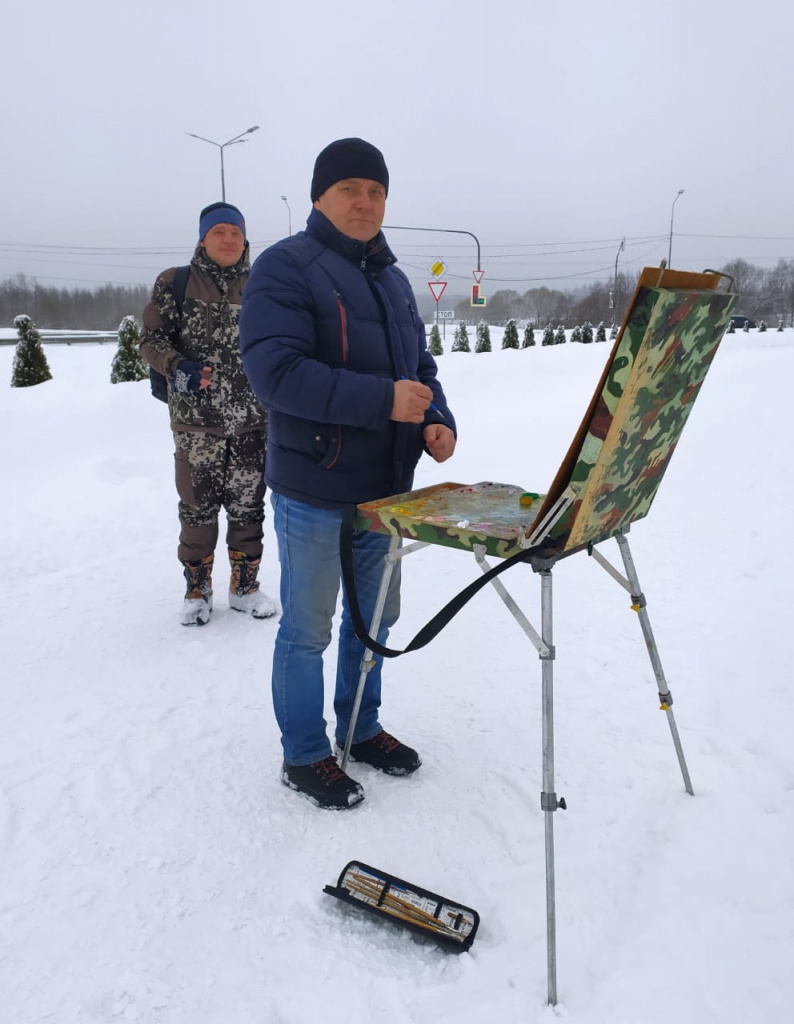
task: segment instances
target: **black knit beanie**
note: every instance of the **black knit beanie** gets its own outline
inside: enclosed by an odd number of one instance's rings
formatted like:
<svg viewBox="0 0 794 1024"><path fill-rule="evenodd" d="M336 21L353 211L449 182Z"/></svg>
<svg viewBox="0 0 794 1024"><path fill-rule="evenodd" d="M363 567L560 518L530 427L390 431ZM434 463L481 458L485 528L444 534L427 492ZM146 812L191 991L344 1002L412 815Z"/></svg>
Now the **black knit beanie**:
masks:
<svg viewBox="0 0 794 1024"><path fill-rule="evenodd" d="M359 138L347 138L333 142L323 149L316 159L311 186L311 198L312 202L319 198L328 188L337 182L349 178L362 178L376 181L383 185L388 196L389 174L382 153L373 145Z"/></svg>

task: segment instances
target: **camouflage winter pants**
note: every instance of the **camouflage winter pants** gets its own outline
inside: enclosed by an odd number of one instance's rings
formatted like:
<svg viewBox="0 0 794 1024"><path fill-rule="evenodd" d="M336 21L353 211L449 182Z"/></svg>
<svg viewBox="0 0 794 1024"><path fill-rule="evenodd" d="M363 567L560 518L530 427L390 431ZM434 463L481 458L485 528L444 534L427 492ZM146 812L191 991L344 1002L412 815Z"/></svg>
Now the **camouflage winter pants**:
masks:
<svg viewBox="0 0 794 1024"><path fill-rule="evenodd" d="M227 518L227 546L254 558L261 557L262 549L265 487L264 483L265 435L263 431L252 431L235 437L221 437L199 432L175 431L176 486L179 497L179 517L181 525L178 554L181 562L195 562L214 552L219 532L218 518L221 506L225 507Z"/></svg>

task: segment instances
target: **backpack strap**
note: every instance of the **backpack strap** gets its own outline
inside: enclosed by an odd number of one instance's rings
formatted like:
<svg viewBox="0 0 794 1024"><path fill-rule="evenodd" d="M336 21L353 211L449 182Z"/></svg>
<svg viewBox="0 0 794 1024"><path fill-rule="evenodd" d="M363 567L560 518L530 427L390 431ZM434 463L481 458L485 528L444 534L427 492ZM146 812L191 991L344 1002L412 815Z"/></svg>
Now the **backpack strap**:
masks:
<svg viewBox="0 0 794 1024"><path fill-rule="evenodd" d="M190 265L182 266L176 268L173 282L173 295L174 299L180 319L181 319L188 280L190 272Z"/></svg>

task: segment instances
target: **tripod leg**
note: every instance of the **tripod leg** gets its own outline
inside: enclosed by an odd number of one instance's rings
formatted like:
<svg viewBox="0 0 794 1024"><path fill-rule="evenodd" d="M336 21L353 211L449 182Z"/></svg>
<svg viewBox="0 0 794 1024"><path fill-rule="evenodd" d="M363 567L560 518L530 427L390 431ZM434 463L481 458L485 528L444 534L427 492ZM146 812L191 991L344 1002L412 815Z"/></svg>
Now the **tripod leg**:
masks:
<svg viewBox="0 0 794 1024"><path fill-rule="evenodd" d="M565 809L565 800L558 800L555 790L554 767L553 669L554 653L553 640L552 592L552 577L550 568L540 571L541 585L541 602L542 638L546 647L546 653L541 653L542 669L542 753L543 787L541 795L541 806L544 812L547 926L547 969L548 1003L552 1005L557 1003L556 957L556 913L554 835L554 812L560 807Z"/></svg>
<svg viewBox="0 0 794 1024"><path fill-rule="evenodd" d="M690 796L694 794L674 714L672 710L673 699L666 680L648 616L645 597L642 592L626 536L620 532L616 537L626 573L631 588L632 608L638 613L643 634L657 683L661 707L666 714L683 778L686 791Z"/></svg>
<svg viewBox="0 0 794 1024"><path fill-rule="evenodd" d="M392 540L387 554L384 560L384 567L369 632L370 637L376 639L382 617L391 578L397 560L400 536L394 536ZM363 652L358 683L351 717L340 766L345 771L363 696L367 676L374 664L372 651L368 648Z"/></svg>

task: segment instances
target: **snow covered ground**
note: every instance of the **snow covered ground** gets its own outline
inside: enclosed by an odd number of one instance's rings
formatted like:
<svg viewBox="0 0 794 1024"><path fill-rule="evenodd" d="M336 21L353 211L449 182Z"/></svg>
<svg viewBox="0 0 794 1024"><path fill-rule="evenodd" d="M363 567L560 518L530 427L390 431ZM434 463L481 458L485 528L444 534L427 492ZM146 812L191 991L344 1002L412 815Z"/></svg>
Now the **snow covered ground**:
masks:
<svg viewBox="0 0 794 1024"><path fill-rule="evenodd" d="M280 749L269 697L269 667L276 623L252 621L227 610L219 571L216 608L207 628L187 630L177 624L183 584L176 557L177 520L166 409L149 396L148 383L109 385L112 345L46 346L54 380L24 391L8 388L14 347L0 347L0 541L2 552L0 639L0 1020L5 1024L137 1021L141 1024L475 1024L566 1021L570 1024L782 1024L794 1003L794 771L790 653L792 546L785 533L794 503L790 449L794 333L727 335L649 516L629 537L668 679L696 795L686 796L637 621L624 591L583 553L555 568L556 787L569 809L556 815L559 1006L546 1007L545 905L538 657L490 587L480 594L430 647L387 665L383 722L422 752L425 766L411 779L387 778L357 766L368 799L350 814L321 812L278 784ZM608 355L608 344L452 356L449 330L440 372L461 428L457 455L443 468L425 460L415 482L498 480L538 491L549 485ZM483 923L470 952L457 956L332 900L321 891L357 858L478 909ZM405 560L404 617L391 639L398 647L479 570L462 552L432 548ZM537 626L540 588L529 569L502 577ZM264 579L276 593L277 561L268 523Z"/></svg>

